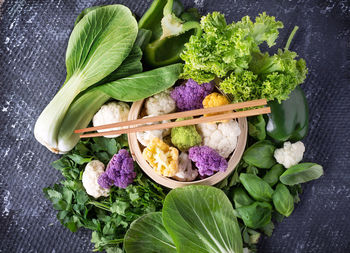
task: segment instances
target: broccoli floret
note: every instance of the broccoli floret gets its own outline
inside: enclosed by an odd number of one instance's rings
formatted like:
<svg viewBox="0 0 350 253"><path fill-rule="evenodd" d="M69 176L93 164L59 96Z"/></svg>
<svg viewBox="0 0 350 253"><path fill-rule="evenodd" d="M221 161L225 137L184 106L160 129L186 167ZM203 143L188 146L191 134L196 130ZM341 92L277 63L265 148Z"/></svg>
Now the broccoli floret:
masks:
<svg viewBox="0 0 350 253"><path fill-rule="evenodd" d="M172 128L171 133L171 141L178 149L182 151L186 151L190 148L194 146L198 145L202 142L202 138L201 137L197 131L194 125L190 126L185 126ZM192 117L187 117L189 118L180 118L175 121L178 121L192 119Z"/></svg>

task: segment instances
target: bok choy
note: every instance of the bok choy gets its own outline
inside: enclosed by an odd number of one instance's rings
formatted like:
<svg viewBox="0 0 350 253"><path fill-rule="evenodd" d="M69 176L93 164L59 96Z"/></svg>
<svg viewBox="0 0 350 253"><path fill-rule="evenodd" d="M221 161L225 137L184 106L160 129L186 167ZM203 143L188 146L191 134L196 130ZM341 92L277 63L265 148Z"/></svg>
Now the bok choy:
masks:
<svg viewBox="0 0 350 253"><path fill-rule="evenodd" d="M131 102L150 96L172 86L178 78L182 70L182 64L175 64L143 73L141 64L142 52L140 48L149 35L149 31L142 29L138 30L136 21L127 7L119 5L111 5L93 8L83 12L77 20L69 41L66 56L67 77L63 86L38 118L34 130L34 135L39 142L55 153L65 153L71 150L79 141L79 136L73 133L74 129L86 127L100 107L111 98Z"/></svg>
<svg viewBox="0 0 350 253"><path fill-rule="evenodd" d="M129 54L132 48L137 35L137 23L131 12L127 7L120 5L111 5L96 9L86 14L74 28L69 40L66 55L66 63L67 75L66 80L63 86L44 110L39 117L35 125L34 134L37 140L53 152L60 153L58 145L58 134L63 120L70 105L79 93L101 80L115 70L124 60Z"/></svg>

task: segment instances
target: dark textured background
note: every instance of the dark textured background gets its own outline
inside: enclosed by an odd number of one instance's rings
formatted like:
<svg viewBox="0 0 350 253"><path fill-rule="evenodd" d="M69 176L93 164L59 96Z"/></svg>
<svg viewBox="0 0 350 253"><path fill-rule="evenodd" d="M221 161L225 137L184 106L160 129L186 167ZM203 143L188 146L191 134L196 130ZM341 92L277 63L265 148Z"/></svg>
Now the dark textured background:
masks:
<svg viewBox="0 0 350 253"><path fill-rule="evenodd" d="M36 119L41 111L56 93L65 78L65 49L75 18L84 8L98 4L121 3L126 5L140 17L152 1L119 1L69 0L61 1L0 0L0 156L0 252L89 252L92 248L90 242L90 232L83 230L73 234L61 226L51 205L43 196L42 188L52 184L60 179L59 172L50 167L50 163L58 157L39 145L33 137L32 130ZM324 166L325 174L321 179L305 184L301 200L292 215L279 224L270 238L263 238L259 245L259 252L350 252L350 136L349 132L350 108L350 4L348 0L338 1L293 1L213 0L184 1L186 6L197 6L203 14L210 11L218 10L225 13L229 21L236 20L246 15L254 16L263 11L275 16L286 24L277 45L283 45L294 25L301 26L291 47L307 61L309 74L304 86L310 107L310 133L305 140L306 148L305 160L319 163Z"/></svg>

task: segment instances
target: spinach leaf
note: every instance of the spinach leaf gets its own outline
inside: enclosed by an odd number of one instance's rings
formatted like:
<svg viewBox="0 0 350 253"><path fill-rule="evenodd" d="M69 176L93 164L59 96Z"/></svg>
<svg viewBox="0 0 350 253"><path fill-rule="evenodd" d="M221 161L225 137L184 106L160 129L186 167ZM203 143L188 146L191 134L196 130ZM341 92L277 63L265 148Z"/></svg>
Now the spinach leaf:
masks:
<svg viewBox="0 0 350 253"><path fill-rule="evenodd" d="M269 184L262 179L255 175L251 174L241 173L239 178L244 187L247 191L255 200L262 201L270 201L272 197L273 191Z"/></svg>
<svg viewBox="0 0 350 253"><path fill-rule="evenodd" d="M263 180L267 182L271 187L278 183L279 179L279 178L285 170L283 166L284 165L279 164L275 164L265 175L263 178Z"/></svg>
<svg viewBox="0 0 350 253"><path fill-rule="evenodd" d="M251 228L255 229L263 227L271 222L271 213L272 207L269 203L265 202L254 202L254 203L248 206L243 206L236 209L239 214L241 217L245 225Z"/></svg>
<svg viewBox="0 0 350 253"><path fill-rule="evenodd" d="M318 178L323 175L323 170L322 166L315 163L302 163L295 165L286 170L280 177L280 180L283 184L288 185L293 185L310 181Z"/></svg>
<svg viewBox="0 0 350 253"><path fill-rule="evenodd" d="M267 169L272 167L276 162L273 155L276 148L275 147L270 141L264 140L262 141L257 142L251 146L244 152L243 159L245 162L251 165L255 166L259 168L265 168Z"/></svg>
<svg viewBox="0 0 350 253"><path fill-rule="evenodd" d="M235 209L236 208L243 206L246 206L252 204L254 202L245 191L244 189L240 188L235 188L233 192L233 201L235 205Z"/></svg>
<svg viewBox="0 0 350 253"><path fill-rule="evenodd" d="M272 197L274 206L279 213L287 217L293 212L294 208L294 201L293 197L286 186L280 183L279 183L276 188L274 192Z"/></svg>
<svg viewBox="0 0 350 253"><path fill-rule="evenodd" d="M231 252L242 253L242 240L237 220L234 214L232 206L229 200L221 190L213 187L200 185L195 185L173 189L167 196L164 202L163 211L163 222L166 229L171 236L176 246L178 252L199 252L214 253Z"/></svg>
<svg viewBox="0 0 350 253"><path fill-rule="evenodd" d="M162 212L153 212L145 215L134 221L125 235L124 240L124 246L127 253L152 252L157 252L176 253L177 251L172 239L166 230L163 224L162 219Z"/></svg>
<svg viewBox="0 0 350 253"><path fill-rule="evenodd" d="M259 116L248 117L248 129L249 135L258 140L264 140L266 137L266 123L264 119L263 115L257 115Z"/></svg>
<svg viewBox="0 0 350 253"><path fill-rule="evenodd" d="M140 100L153 95L162 91L170 87L177 81L182 70L183 64L174 64L149 71L137 74L124 78L97 87L95 88L107 94L113 98L118 100L130 102Z"/></svg>

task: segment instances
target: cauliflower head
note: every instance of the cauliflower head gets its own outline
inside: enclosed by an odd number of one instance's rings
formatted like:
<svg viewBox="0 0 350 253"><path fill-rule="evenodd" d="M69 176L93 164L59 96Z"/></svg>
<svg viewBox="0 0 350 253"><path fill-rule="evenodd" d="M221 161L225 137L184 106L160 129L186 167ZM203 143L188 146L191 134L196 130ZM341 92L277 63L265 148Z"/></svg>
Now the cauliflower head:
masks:
<svg viewBox="0 0 350 253"><path fill-rule="evenodd" d="M127 122L130 109L129 105L123 102L118 102L114 101L106 104L102 106L99 110L94 116L92 122L93 120L93 126L98 126L102 125L115 123L125 121ZM118 130L122 128L110 128L112 129L102 130L96 130L99 132L103 132L107 131ZM114 138L120 136L120 134L116 135L110 135L104 137L110 138Z"/></svg>
<svg viewBox="0 0 350 253"><path fill-rule="evenodd" d="M287 169L297 164L302 160L304 152L305 152L305 148L304 144L300 141L297 142L292 144L292 143L288 141L289 142L284 142L283 148L277 149L274 152L274 156L276 160L278 163L283 165Z"/></svg>
<svg viewBox="0 0 350 253"><path fill-rule="evenodd" d="M143 146L147 146L151 141L154 138L158 138L162 140L165 136L169 135L171 130L169 129L161 129L157 130L153 130L141 132L137 132L136 135L138 140ZM169 120L165 120L160 122L156 122L148 123L147 125L157 124L162 123L166 123L170 122ZM142 118L145 118L155 116L157 115L149 115L144 117Z"/></svg>
<svg viewBox="0 0 350 253"><path fill-rule="evenodd" d="M226 159L221 156L213 149L207 146L196 146L189 149L189 159L195 162L196 166L198 169L199 175L203 177L213 175L215 172L220 171L225 172L228 166Z"/></svg>
<svg viewBox="0 0 350 253"><path fill-rule="evenodd" d="M191 181L195 180L198 175L198 170L196 169L192 169L192 163L188 156L188 154L184 152L181 152L179 156L179 166L178 164L179 170L173 178L174 178L180 181Z"/></svg>
<svg viewBox="0 0 350 253"><path fill-rule="evenodd" d="M229 102L227 98L223 95L216 92L213 92L205 97L203 101L203 107L206 108L215 107L229 104ZM208 113L210 114L205 114L204 117L211 116L219 114L223 114L221 113ZM223 113L225 113L224 111Z"/></svg>
<svg viewBox="0 0 350 253"><path fill-rule="evenodd" d="M143 156L148 163L152 166L156 173L167 177L171 177L175 176L178 171L178 159L179 153L177 149L168 145L158 138L154 138L149 144L143 151Z"/></svg>
<svg viewBox="0 0 350 253"><path fill-rule="evenodd" d="M240 135L241 131L238 124L235 120L231 120L227 122L211 123L202 123L197 125L198 132L201 134L203 141L203 145L209 146L218 152L222 157L226 158L233 152L236 147L237 143L237 137Z"/></svg>
<svg viewBox="0 0 350 253"><path fill-rule="evenodd" d="M197 131L194 125L189 126L175 127L171 129L171 141L178 149L182 151L186 151L191 147L198 145L202 142L202 138L201 137ZM175 121L180 121L188 119L192 119L192 117L189 117L185 118L180 118Z"/></svg>
<svg viewBox="0 0 350 253"><path fill-rule="evenodd" d="M203 107L202 102L205 97L213 91L214 87L215 86L211 83L204 83L199 85L198 83L191 79L188 79L186 83L182 85L175 87L175 88L171 93L171 97L176 101L176 105L177 107L180 111L184 111L196 109L199 109Z"/></svg>
<svg viewBox="0 0 350 253"><path fill-rule="evenodd" d="M87 164L83 173L82 178L82 182L85 189L88 195L95 197L93 198L98 198L102 196L108 197L109 193L109 189L102 188L98 183L98 179L104 172L105 167L103 163L97 160L93 160Z"/></svg>
<svg viewBox="0 0 350 253"><path fill-rule="evenodd" d="M171 89L162 92L154 95L148 98L147 99L145 103L145 107L147 115L151 115L155 116L170 113L174 111L175 111L176 107L175 101L171 98L170 93L171 93Z"/></svg>

